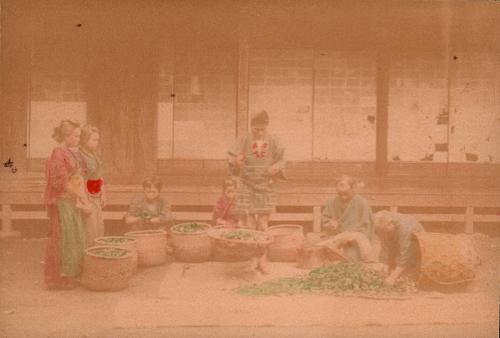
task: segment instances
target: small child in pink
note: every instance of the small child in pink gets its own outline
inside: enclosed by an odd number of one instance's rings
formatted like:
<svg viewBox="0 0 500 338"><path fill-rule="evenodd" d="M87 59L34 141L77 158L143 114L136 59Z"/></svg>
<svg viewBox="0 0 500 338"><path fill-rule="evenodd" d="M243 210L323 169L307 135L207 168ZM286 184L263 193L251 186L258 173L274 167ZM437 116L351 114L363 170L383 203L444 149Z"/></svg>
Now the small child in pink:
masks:
<svg viewBox="0 0 500 338"><path fill-rule="evenodd" d="M223 185L223 194L217 201L213 211L213 222L214 226L222 226L230 228L235 228L238 223L238 218L234 212L235 186L235 182L231 179L226 179Z"/></svg>

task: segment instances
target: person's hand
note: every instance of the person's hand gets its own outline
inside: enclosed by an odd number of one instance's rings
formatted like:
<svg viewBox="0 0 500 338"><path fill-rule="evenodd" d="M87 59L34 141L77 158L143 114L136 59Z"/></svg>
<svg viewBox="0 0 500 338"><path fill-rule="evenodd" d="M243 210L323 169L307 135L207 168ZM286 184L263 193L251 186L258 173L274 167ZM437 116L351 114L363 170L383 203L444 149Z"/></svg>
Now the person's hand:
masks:
<svg viewBox="0 0 500 338"><path fill-rule="evenodd" d="M395 278L391 275L389 276L385 279L385 283L390 286L393 286L395 283Z"/></svg>
<svg viewBox="0 0 500 338"><path fill-rule="evenodd" d="M335 232L338 228L338 222L336 220L332 220L330 221L324 225L323 226L324 229L328 232Z"/></svg>
<svg viewBox="0 0 500 338"><path fill-rule="evenodd" d="M277 164L275 164L273 165L268 168L268 172L270 176L273 176L277 174L280 170L279 165Z"/></svg>
<svg viewBox="0 0 500 338"><path fill-rule="evenodd" d="M101 200L100 198L101 208L104 208L106 206L107 202L107 198L106 194L103 189L102 191L101 198Z"/></svg>
<svg viewBox="0 0 500 338"><path fill-rule="evenodd" d="M355 236L353 232L346 232L346 236L344 240L345 244L352 244L355 240Z"/></svg>
<svg viewBox="0 0 500 338"><path fill-rule="evenodd" d="M245 159L245 155L243 154L238 154L240 155L236 156L236 163L238 167L243 167L244 165Z"/></svg>
<svg viewBox="0 0 500 338"><path fill-rule="evenodd" d="M75 207L81 210L86 213L90 213L91 211L91 206L89 202L84 200L78 199L77 200L75 204Z"/></svg>

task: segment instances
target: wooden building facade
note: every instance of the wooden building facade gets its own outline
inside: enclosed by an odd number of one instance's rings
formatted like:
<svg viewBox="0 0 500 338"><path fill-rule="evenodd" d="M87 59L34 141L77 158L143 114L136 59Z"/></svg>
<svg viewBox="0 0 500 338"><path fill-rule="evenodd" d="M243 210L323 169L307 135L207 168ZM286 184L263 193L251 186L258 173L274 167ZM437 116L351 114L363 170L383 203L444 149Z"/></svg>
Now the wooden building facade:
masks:
<svg viewBox="0 0 500 338"><path fill-rule="evenodd" d="M248 130L249 113L263 108L271 114L271 128L281 139L287 150L289 177L296 180L329 180L340 171L375 180L391 178L403 183L408 176L417 184L453 184L500 188L500 6L493 1L330 1L325 0L233 1L226 0L204 1L20 1L2 0L1 5L2 138L0 151L2 160L11 159L21 172L43 172L44 160L55 145L51 139L52 128L62 119L68 118L95 125L101 130L101 142L108 180L122 184L135 183L151 172L166 177L220 177L226 175L225 151L234 139Z"/></svg>

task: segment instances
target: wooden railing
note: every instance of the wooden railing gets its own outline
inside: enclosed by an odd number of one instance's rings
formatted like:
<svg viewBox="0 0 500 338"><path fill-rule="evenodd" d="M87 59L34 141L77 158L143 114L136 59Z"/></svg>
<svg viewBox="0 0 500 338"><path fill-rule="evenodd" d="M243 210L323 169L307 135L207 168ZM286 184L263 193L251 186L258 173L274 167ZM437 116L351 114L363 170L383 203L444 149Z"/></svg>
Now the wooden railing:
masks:
<svg viewBox="0 0 500 338"><path fill-rule="evenodd" d="M420 221L427 222L459 223L464 226L464 231L468 233L474 232L474 225L481 222L496 223L500 226L500 192L479 193L449 192L430 192L400 191L384 192L366 188L361 192L369 201L374 210L387 209L411 214ZM316 232L320 231L321 210L325 200L334 194L334 189L308 186L289 186L280 188L278 208L278 212L271 216L271 222L300 222L310 225L310 229ZM43 209L42 202L43 184L2 188L0 195L2 229L0 233L1 238L18 235L13 230L13 221L47 219L46 213ZM161 194L172 206L177 221L209 221L212 217L211 208L220 194L220 188L212 186L198 187L194 186L166 187ZM141 193L141 186L119 186L107 186L107 198L108 206L103 210L104 220L118 220L122 219L128 204L134 196Z"/></svg>

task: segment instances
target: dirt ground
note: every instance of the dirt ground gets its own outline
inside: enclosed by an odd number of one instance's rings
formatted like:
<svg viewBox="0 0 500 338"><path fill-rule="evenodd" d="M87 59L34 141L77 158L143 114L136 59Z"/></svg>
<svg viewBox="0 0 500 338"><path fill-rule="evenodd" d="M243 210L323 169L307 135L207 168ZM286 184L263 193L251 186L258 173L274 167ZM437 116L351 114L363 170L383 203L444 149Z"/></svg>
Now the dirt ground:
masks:
<svg viewBox="0 0 500 338"><path fill-rule="evenodd" d="M259 297L237 296L231 288L235 282L228 281L226 287L219 271L224 268L223 263L183 264L170 262L163 266L141 270L134 276L128 289L120 292L90 292L83 288L67 291L46 291L43 286L43 257L46 241L38 239L29 240L13 239L0 241L0 336L5 337L198 337L420 337L498 337L498 290L499 284L498 255L500 251L500 239L474 235L482 263L477 271L478 279L464 293L446 294L435 292L421 292L406 300L381 300L311 295ZM276 265L275 271L293 271L292 266Z"/></svg>

